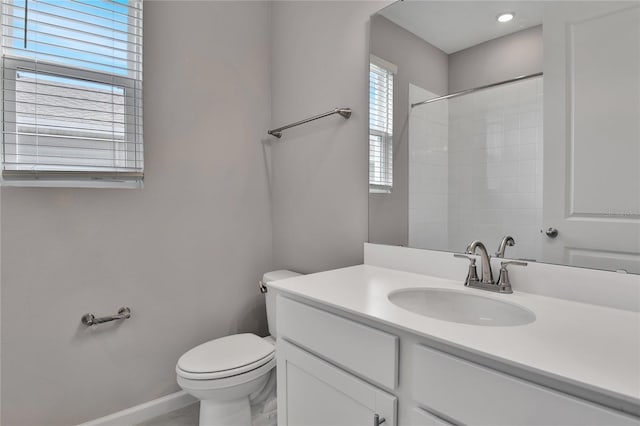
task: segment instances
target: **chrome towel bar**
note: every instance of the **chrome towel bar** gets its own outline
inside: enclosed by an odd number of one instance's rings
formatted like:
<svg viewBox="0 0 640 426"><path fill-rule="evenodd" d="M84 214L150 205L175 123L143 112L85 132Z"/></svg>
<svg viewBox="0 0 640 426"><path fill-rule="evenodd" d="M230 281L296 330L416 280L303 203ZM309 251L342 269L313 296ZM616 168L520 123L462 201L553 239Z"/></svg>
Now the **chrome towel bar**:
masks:
<svg viewBox="0 0 640 426"><path fill-rule="evenodd" d="M101 317L95 317L95 315L88 313L82 316L81 320L82 324L87 326L91 326L107 322L118 320L122 320L127 319L131 317L131 312L130 308L126 307L121 307L116 315Z"/></svg>
<svg viewBox="0 0 640 426"><path fill-rule="evenodd" d="M291 124L274 129L268 131L267 133L280 139L282 135L282 131L293 127L313 121L322 118L332 115L337 114L346 119L350 118L352 112L351 108L336 108L332 110L325 113L314 116Z"/></svg>

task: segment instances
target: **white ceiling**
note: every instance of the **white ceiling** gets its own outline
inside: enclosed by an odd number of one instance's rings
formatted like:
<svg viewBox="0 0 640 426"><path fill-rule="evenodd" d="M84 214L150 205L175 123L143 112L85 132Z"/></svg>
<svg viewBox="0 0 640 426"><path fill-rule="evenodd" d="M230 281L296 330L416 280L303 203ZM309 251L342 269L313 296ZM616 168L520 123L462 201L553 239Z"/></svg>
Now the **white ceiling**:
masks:
<svg viewBox="0 0 640 426"><path fill-rule="evenodd" d="M534 1L415 1L398 1L378 13L440 49L449 54L459 51L486 41L542 24L544 2ZM497 23L496 16L506 12L515 12L516 16L513 20L507 23Z"/></svg>

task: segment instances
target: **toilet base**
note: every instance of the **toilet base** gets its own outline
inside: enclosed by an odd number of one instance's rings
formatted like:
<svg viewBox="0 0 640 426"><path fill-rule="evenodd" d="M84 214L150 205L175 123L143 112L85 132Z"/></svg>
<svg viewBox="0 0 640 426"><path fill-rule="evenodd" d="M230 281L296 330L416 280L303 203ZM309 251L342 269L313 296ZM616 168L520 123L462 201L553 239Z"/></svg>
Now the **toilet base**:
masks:
<svg viewBox="0 0 640 426"><path fill-rule="evenodd" d="M271 386L275 387L274 374L276 359L272 359L261 367L243 374L221 379L205 380L195 380L182 377L178 369L177 382L186 392L200 400L200 426L252 426L251 405L251 398L255 399L263 393L267 384L271 383Z"/></svg>
<svg viewBox="0 0 640 426"><path fill-rule="evenodd" d="M177 383L184 391L200 400L200 426L252 426L252 418L251 407L252 401L265 404L272 395L272 391L275 387L275 372L276 360L273 351L269 356L264 358L264 364L251 370L228 376L229 371L196 373L182 370L179 366L176 367ZM275 417L271 411L264 412L264 407L262 407L262 422L271 420ZM269 405L269 409L273 410Z"/></svg>
<svg viewBox="0 0 640 426"><path fill-rule="evenodd" d="M201 400L200 405L200 415L199 426L247 426L252 424L251 419L251 413L249 397L229 401Z"/></svg>

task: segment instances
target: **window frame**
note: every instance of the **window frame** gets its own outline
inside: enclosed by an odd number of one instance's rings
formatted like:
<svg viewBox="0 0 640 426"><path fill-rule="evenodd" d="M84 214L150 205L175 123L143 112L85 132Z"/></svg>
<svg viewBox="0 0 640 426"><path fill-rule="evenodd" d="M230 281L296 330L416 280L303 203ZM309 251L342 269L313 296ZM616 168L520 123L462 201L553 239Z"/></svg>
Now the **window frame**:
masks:
<svg viewBox="0 0 640 426"><path fill-rule="evenodd" d="M21 71L37 74L43 74L120 87L124 89L124 99L125 139L121 141L113 141L115 151L117 147L124 148L117 152L128 153L129 137L133 136L133 145L137 145L136 124L136 115L135 96L130 96L132 91L136 91L136 81L130 78L77 68L73 68L50 63L38 62L28 59L5 56L3 60L3 94L2 98L3 116L3 133L14 134L19 137L17 119L17 107L7 109L6 105L15 104L17 74ZM16 175L57 173L53 171L39 170L7 170L3 168L3 175L7 176ZM88 173L94 176L95 172L65 170L59 173L78 174ZM2 160L4 164L7 147L2 141ZM126 164L129 160L135 162L136 158L120 158L115 161L121 161ZM125 169L127 165L121 166L114 165L114 169ZM19 142L15 142L15 149L19 148ZM119 173L110 171L105 174ZM16 151L15 156L21 155Z"/></svg>
<svg viewBox="0 0 640 426"><path fill-rule="evenodd" d="M139 188L143 187L144 167L143 124L142 109L143 105L142 88L142 60L135 62L136 66L123 75L95 70L22 56L3 54L1 58L2 84L2 94L0 98L2 109L2 139L0 143L0 162L2 166L0 181L0 186L78 187ZM19 165L15 164L15 170L5 169L7 147L5 143L4 133L16 134L15 153L16 157L19 145L18 136L16 85L19 71L78 80L122 88L124 101L124 137L122 141L112 139L114 151L125 153L124 158L115 159L113 168L102 171L96 170L74 170L72 165L61 165L61 170L49 170L19 169ZM129 52L127 62L134 55L142 53L136 50L142 49L142 27L135 27L135 32L128 36L130 43L134 38L139 40L135 45L136 51ZM135 1L136 5L129 16L129 22L133 19L142 20L141 1ZM5 108L13 102L13 108ZM3 16L2 26L6 25Z"/></svg>
<svg viewBox="0 0 640 426"><path fill-rule="evenodd" d="M380 167L382 171L383 178L380 180L385 181L390 177L391 185L387 185L378 183L373 183L369 180L369 193L391 193L393 186L393 156L391 156L391 164L389 164L389 155L381 155ZM393 150L393 136L381 131L369 128L369 138L372 136L381 138L381 146L389 150ZM369 140L369 145L371 143L370 138Z"/></svg>
<svg viewBox="0 0 640 426"><path fill-rule="evenodd" d="M382 173L382 182L390 181L390 184L384 184L380 182L371 182L371 171L369 168L369 194L387 194L392 192L393 186L393 133L384 132L371 127L371 94L369 91L368 102L368 115L369 119L368 124L368 131L369 158L371 158L371 136L380 138L381 147L384 151L381 148L380 162L380 166ZM372 64L386 71L391 81L392 89L392 96L390 100L392 112L393 110L393 97L395 92L392 87L395 83L395 76L398 70L397 66L383 59L371 54L369 64L369 76L371 76L371 66ZM385 108L389 109L389 99Z"/></svg>

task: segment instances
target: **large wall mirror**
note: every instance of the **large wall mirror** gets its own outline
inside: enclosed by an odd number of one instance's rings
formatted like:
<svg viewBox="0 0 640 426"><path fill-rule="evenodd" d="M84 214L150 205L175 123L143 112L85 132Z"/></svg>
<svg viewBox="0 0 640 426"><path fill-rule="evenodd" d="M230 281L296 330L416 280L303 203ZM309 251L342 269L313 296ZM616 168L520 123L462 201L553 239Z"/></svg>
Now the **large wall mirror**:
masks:
<svg viewBox="0 0 640 426"><path fill-rule="evenodd" d="M505 236L512 236L516 245L506 247L506 257L640 274L640 2L596 1L407 1L394 3L372 16L370 29L369 152L369 242L462 253L471 240L479 239L493 252Z"/></svg>

